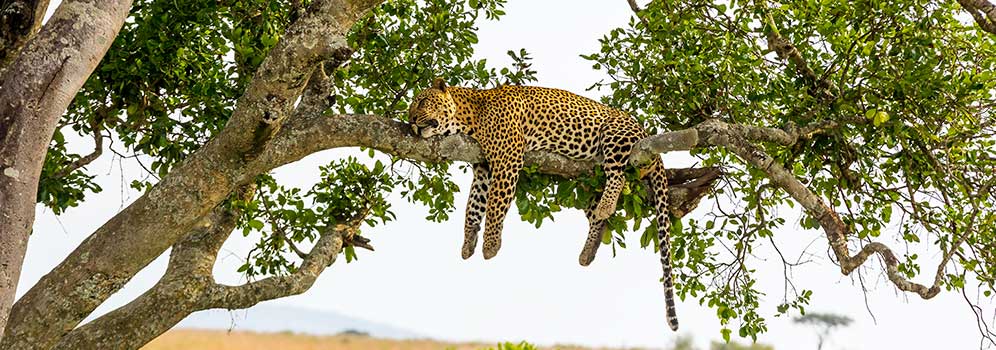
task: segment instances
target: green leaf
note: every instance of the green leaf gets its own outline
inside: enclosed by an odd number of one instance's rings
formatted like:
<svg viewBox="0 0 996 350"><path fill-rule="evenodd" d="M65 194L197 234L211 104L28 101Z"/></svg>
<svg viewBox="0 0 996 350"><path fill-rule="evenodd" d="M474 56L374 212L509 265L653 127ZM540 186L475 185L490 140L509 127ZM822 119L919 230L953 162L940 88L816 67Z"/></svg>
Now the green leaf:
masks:
<svg viewBox="0 0 996 350"><path fill-rule="evenodd" d="M255 230L262 230L264 226L264 223L258 220L253 219L247 223L248 226Z"/></svg>

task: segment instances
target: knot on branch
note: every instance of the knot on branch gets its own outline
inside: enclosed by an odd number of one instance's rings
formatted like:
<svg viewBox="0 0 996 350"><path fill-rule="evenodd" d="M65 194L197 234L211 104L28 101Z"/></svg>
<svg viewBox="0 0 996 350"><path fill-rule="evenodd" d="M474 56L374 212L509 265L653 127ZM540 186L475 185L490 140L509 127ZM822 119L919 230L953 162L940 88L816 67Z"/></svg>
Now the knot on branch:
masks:
<svg viewBox="0 0 996 350"><path fill-rule="evenodd" d="M357 247L369 250L370 252L375 250L371 244L370 246L370 239L361 236L357 234L353 235L344 237L343 241L343 245L349 247Z"/></svg>

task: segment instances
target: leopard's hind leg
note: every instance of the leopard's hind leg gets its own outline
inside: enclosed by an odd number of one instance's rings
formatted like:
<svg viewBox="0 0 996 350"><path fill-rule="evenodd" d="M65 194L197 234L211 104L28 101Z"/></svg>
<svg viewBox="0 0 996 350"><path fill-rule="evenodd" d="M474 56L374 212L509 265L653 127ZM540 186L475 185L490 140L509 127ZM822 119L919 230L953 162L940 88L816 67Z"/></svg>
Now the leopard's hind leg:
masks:
<svg viewBox="0 0 996 350"><path fill-rule="evenodd" d="M606 178L606 183L597 206L593 213L593 218L597 221L605 220L615 212L619 196L625 184L624 168L628 163L630 153L635 142L639 141L642 131L625 128L607 128L603 133L600 143L601 152L604 158L603 163L603 168Z"/></svg>
<svg viewBox="0 0 996 350"><path fill-rule="evenodd" d="M583 266L587 266L592 262L601 243L606 227L605 220L596 220L594 217L594 211L599 202L599 197L596 195L587 209L584 210L585 214L589 221L589 233L582 251L579 257L579 263Z"/></svg>

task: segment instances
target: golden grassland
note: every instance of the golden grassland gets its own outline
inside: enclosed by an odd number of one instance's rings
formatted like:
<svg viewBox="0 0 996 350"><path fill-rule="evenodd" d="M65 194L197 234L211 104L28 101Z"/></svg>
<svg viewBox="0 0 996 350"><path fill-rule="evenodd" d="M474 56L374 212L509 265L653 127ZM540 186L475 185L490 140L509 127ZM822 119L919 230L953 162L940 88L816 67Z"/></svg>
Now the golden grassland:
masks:
<svg viewBox="0 0 996 350"><path fill-rule="evenodd" d="M438 350L442 349L471 350L493 348L497 344L477 343L450 343L427 339L423 340L395 340L375 338L361 335L352 335L318 336L288 333L262 333L234 331L176 329L167 332L142 348L146 350L322 350ZM571 346L556 346L542 349L585 350L590 348Z"/></svg>

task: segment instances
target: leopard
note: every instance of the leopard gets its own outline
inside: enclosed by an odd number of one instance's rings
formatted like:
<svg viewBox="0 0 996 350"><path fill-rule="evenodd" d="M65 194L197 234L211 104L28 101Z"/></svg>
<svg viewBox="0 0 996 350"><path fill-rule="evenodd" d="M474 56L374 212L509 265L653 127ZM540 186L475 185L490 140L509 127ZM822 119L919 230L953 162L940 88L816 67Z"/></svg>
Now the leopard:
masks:
<svg viewBox="0 0 996 350"><path fill-rule="evenodd" d="M416 137L423 138L464 134L476 141L482 150L484 161L472 165L473 179L470 188L466 210L462 257L467 260L474 254L482 221L485 222L483 252L484 259L494 258L500 247L504 220L514 197L519 175L524 165L524 153L531 151L549 151L571 159L600 161L605 177L605 185L584 212L589 222L589 232L579 259L580 265L587 266L592 262L606 230L606 221L615 212L620 195L626 185L625 170L634 145L648 135L638 121L627 113L565 90L535 86L503 85L489 89L448 86L442 77L433 80L430 86L417 93L409 105L408 124ZM638 174L649 178L649 200L656 211L660 260L663 272L662 282L665 293L667 321L671 329L677 331L678 325L674 299L670 245L670 219L667 209L667 176L659 156L638 170Z"/></svg>

